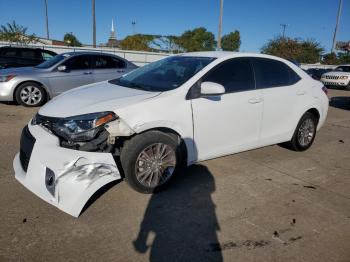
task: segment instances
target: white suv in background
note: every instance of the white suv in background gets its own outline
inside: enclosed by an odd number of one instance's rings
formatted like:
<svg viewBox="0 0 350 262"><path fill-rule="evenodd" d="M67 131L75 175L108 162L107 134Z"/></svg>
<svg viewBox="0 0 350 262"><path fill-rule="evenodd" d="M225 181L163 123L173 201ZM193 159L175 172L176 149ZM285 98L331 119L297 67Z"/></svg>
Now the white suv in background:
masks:
<svg viewBox="0 0 350 262"><path fill-rule="evenodd" d="M335 70L324 74L322 75L321 80L324 84L325 86L330 87L334 86L337 87L341 87L347 90L350 90L350 65L343 65L335 68Z"/></svg>
<svg viewBox="0 0 350 262"><path fill-rule="evenodd" d="M188 165L205 160L279 143L287 142L289 147L297 151L304 151L312 145L317 131L323 124L326 118L328 107L328 99L322 83L313 79L297 66L290 62L280 58L261 54L250 54L227 52L200 52L168 57L135 70L117 79L88 85L68 91L49 101L23 130L20 145L20 152L14 159L15 176L18 181L38 196L68 213L77 217L89 198L99 189L107 183L124 178L132 188L143 193L152 193L166 186L182 165Z"/></svg>

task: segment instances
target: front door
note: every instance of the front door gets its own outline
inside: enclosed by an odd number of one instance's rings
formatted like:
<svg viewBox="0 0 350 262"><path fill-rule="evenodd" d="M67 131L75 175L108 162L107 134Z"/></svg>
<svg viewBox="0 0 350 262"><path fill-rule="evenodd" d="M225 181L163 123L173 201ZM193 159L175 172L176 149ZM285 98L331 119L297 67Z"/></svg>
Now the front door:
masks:
<svg viewBox="0 0 350 262"><path fill-rule="evenodd" d="M72 57L60 65L66 65L66 71L62 72L58 71L57 69L50 75L49 80L52 91L55 96L63 92L79 86L89 84L94 82L91 65L91 55L78 55Z"/></svg>
<svg viewBox="0 0 350 262"><path fill-rule="evenodd" d="M204 76L201 81L204 82L208 81L218 83L225 87L226 93L219 96L200 97L192 100L194 128L194 142L198 160L203 160L222 155L238 152L252 148L256 145L258 141L262 115L263 102L261 90L256 90L252 67L249 59L245 58L235 58L221 63Z"/></svg>

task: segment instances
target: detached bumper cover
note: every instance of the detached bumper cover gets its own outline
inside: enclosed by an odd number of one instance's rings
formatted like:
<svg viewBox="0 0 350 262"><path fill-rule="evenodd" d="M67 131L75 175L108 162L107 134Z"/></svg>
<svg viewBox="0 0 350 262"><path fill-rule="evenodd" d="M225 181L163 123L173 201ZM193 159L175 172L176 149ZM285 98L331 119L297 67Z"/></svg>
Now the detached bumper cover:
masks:
<svg viewBox="0 0 350 262"><path fill-rule="evenodd" d="M60 147L58 138L44 130L42 127L29 125L29 132L35 138L27 167L22 163L19 152L15 157L13 163L15 174L15 178L28 189L47 202L55 206L65 212L73 216L78 217L85 204L94 193L103 186L111 182L121 178L119 171L111 154L105 153L86 152L68 149ZM21 149L24 142L21 138ZM27 168L27 172L23 169Z"/></svg>

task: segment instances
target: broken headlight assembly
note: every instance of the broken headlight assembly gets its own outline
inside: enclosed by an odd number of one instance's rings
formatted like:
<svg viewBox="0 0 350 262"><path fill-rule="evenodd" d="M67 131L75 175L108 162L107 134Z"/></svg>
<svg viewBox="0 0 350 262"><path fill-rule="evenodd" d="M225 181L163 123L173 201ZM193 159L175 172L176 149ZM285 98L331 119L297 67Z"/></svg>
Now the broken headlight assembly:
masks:
<svg viewBox="0 0 350 262"><path fill-rule="evenodd" d="M107 123L117 119L117 116L112 112L99 112L97 113L93 113L81 115L74 116L65 118L45 117L37 114L32 120L32 125L41 125L47 128L53 133L59 137L67 141L72 142L86 142L91 140L95 138L98 133L103 130L103 126Z"/></svg>

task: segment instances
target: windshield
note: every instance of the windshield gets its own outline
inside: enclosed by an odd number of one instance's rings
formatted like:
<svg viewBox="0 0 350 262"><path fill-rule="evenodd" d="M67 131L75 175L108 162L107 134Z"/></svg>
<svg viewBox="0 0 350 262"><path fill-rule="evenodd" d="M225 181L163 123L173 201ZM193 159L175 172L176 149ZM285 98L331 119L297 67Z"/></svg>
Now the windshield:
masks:
<svg viewBox="0 0 350 262"><path fill-rule="evenodd" d="M350 72L350 66L338 66L335 70L335 71Z"/></svg>
<svg viewBox="0 0 350 262"><path fill-rule="evenodd" d="M118 79L111 80L110 83L127 87L140 89L148 91L155 91L160 92L172 90L182 85L199 71L215 59L216 58L200 57L178 56L173 56L148 64L125 75Z"/></svg>
<svg viewBox="0 0 350 262"><path fill-rule="evenodd" d="M34 67L36 68L45 69L49 68L53 66L59 62L66 58L66 56L64 55L57 55L48 60Z"/></svg>

